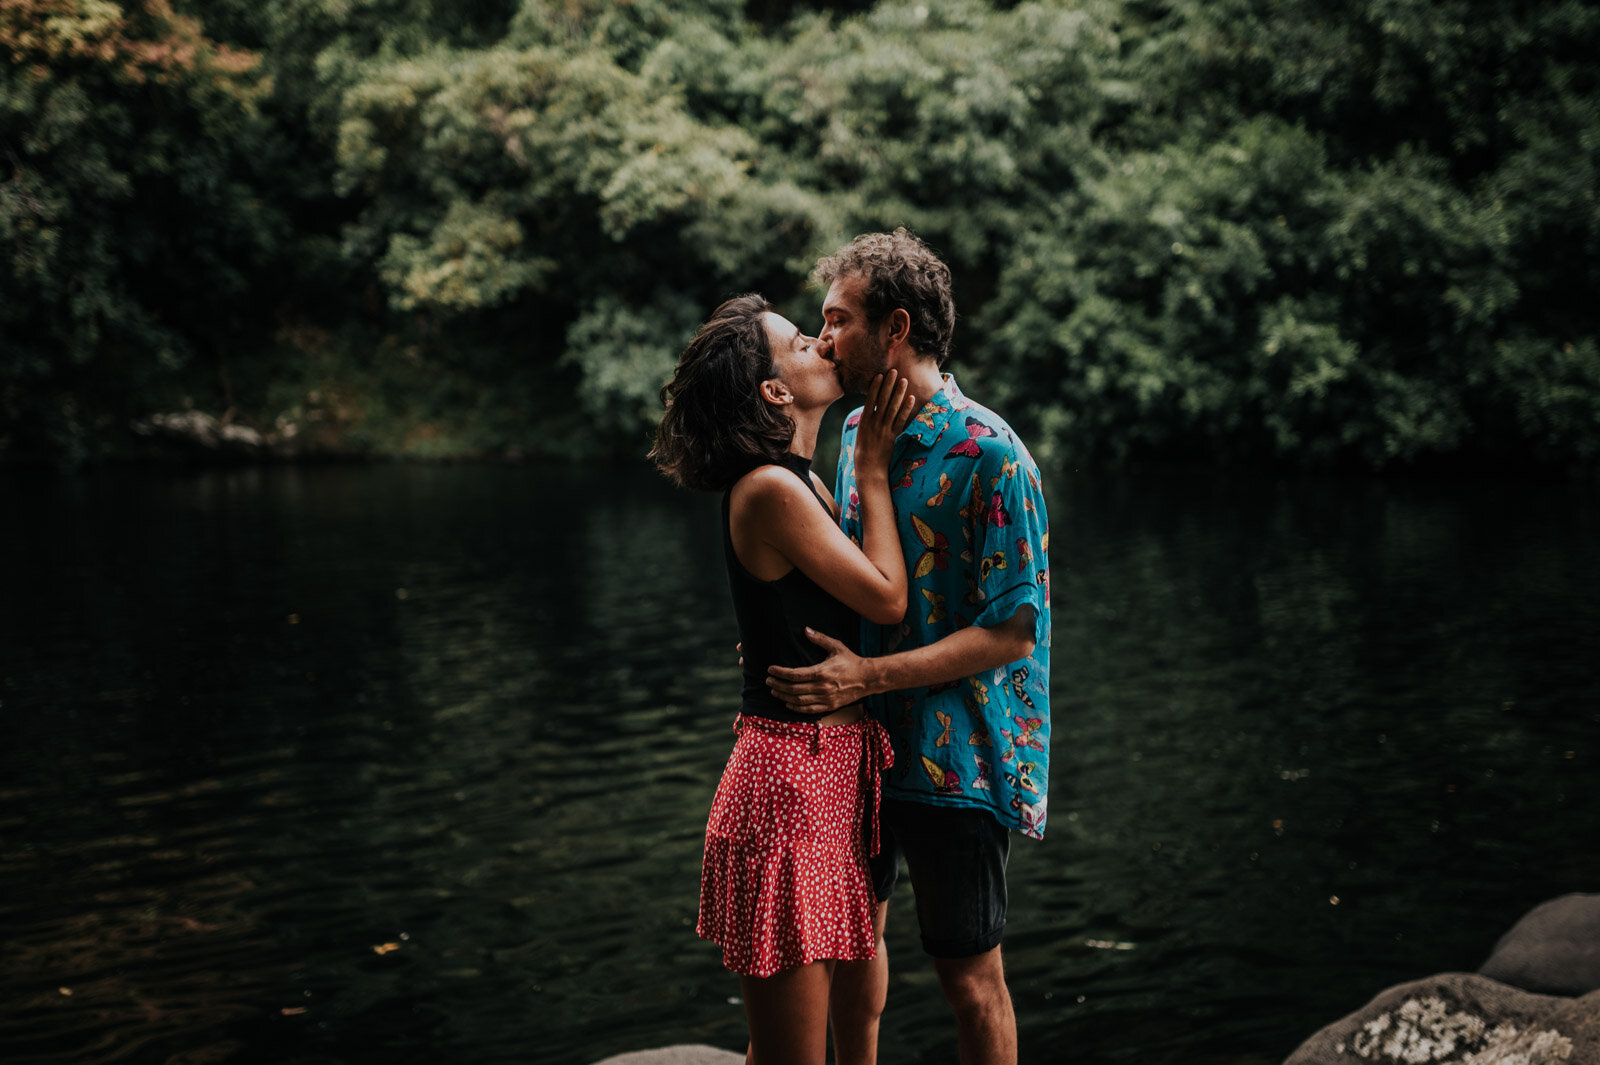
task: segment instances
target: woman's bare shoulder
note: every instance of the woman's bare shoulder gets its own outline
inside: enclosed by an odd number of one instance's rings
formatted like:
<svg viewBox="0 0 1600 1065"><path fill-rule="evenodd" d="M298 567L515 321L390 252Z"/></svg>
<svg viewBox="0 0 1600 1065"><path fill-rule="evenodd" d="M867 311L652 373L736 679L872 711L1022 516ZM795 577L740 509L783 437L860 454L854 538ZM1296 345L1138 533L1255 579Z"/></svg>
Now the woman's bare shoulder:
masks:
<svg viewBox="0 0 1600 1065"><path fill-rule="evenodd" d="M782 466L775 464L765 464L756 467L742 475L734 484L734 490L770 490L775 487L781 487L792 482L797 482L795 475Z"/></svg>
<svg viewBox="0 0 1600 1065"><path fill-rule="evenodd" d="M743 475L731 488L733 500L743 505L785 503L799 496L809 496L805 484L789 470L779 465L767 464L756 468Z"/></svg>
<svg viewBox="0 0 1600 1065"><path fill-rule="evenodd" d="M793 535L813 536L818 534L817 524L837 524L837 515L826 485L820 485L814 472L804 480L792 470L778 465L768 465L750 471L733 486L731 502L737 520L754 521L781 540ZM826 506L818 506L819 493Z"/></svg>

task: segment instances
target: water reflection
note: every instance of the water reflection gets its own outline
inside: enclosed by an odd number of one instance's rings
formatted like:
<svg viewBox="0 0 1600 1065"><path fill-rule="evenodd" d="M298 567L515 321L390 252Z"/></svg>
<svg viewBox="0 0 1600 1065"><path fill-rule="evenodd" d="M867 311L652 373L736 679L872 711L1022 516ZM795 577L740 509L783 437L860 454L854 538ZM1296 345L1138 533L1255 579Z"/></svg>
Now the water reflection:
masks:
<svg viewBox="0 0 1600 1065"><path fill-rule="evenodd" d="M726 749L737 678L713 500L679 495L639 468L397 466L5 478L6 611L0 612L0 921L8 1062L576 1062L666 1042L740 1043L736 986L692 932L702 820ZM1595 890L1600 860L1570 842L1594 824L1600 800L1578 782L1592 770L1599 703L1596 509L1589 495L1565 486L1062 477L1052 481L1057 749L1049 839L1013 848L1013 924L1007 952L1026 1053L1041 1059L1063 1042L1098 1060L1270 1062L1390 981L1478 964L1501 929L1533 903L1567 890ZM903 901L889 928L896 968L882 1056L886 1064L947 1059L949 1026Z"/></svg>

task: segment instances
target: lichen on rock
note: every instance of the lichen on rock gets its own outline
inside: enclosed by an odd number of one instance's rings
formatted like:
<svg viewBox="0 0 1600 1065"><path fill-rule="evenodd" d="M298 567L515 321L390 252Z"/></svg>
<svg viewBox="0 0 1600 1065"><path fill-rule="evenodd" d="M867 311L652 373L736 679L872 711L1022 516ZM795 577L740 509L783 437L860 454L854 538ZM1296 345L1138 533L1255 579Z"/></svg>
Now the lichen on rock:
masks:
<svg viewBox="0 0 1600 1065"><path fill-rule="evenodd" d="M1528 1032L1504 1041L1490 1044L1480 1053L1468 1056L1462 1065L1550 1065L1570 1059L1573 1049L1573 1041L1552 1028L1535 1032Z"/></svg>
<svg viewBox="0 0 1600 1065"><path fill-rule="evenodd" d="M1551 1065L1571 1058L1572 1040L1551 1029L1535 1032L1520 1032L1514 1025L1502 1023L1491 1028L1484 1018L1465 1011L1453 1010L1442 998L1432 996L1405 1000L1399 1007L1364 1023L1347 1045L1340 1043L1335 1049L1367 1060L1400 1062L1409 1065L1426 1065L1434 1062L1457 1061L1464 1065Z"/></svg>

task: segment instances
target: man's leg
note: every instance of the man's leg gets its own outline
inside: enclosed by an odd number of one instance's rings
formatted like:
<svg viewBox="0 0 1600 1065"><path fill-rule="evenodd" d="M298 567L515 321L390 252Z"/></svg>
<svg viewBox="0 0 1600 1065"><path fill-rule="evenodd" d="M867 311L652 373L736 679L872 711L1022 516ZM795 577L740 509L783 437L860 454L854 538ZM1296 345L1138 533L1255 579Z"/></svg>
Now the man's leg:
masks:
<svg viewBox="0 0 1600 1065"><path fill-rule="evenodd" d="M1009 852L1009 831L986 810L898 801L893 803L898 845L905 857L914 891L923 948L931 957L957 1024L959 1059L962 1065L1015 1065L1017 1058L1016 1021L1003 970L1000 946L1006 922L1007 896L1005 868Z"/></svg>
<svg viewBox="0 0 1600 1065"><path fill-rule="evenodd" d="M887 947L884 936L888 904L886 899L877 904L874 919L877 952L872 960L836 963L829 1005L836 1065L875 1065L880 1020L886 1004L889 965Z"/></svg>
<svg viewBox="0 0 1600 1065"><path fill-rule="evenodd" d="M964 1065L1016 1065L1018 1052L1015 1014L1004 976L1000 945L983 954L962 958L933 958L945 997L956 1017L959 1061Z"/></svg>

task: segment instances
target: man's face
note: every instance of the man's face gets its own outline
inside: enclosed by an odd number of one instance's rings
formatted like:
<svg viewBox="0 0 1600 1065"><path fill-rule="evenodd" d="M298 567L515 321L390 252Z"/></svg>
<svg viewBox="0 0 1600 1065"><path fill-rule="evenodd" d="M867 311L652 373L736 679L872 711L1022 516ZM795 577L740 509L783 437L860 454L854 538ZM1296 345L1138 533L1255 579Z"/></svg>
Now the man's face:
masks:
<svg viewBox="0 0 1600 1065"><path fill-rule="evenodd" d="M825 298L823 308L823 326L818 338L825 357L835 364L842 385L848 392L865 393L875 375L887 370L888 354L883 335L888 325L882 322L877 330L869 327L864 310L862 295L867 280L859 276L842 276L833 282Z"/></svg>

